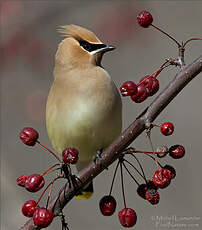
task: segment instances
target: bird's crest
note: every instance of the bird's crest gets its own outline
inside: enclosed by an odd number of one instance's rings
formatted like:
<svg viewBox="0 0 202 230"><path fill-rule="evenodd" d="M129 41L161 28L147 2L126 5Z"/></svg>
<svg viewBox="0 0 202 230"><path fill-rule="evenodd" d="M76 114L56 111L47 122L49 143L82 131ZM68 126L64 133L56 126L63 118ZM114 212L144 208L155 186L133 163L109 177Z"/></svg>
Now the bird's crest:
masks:
<svg viewBox="0 0 202 230"><path fill-rule="evenodd" d="M101 41L96 37L94 33L82 27L75 25L66 25L64 26L60 26L59 30L58 30L63 36L68 37L72 37L76 39L77 40L84 40L93 43L101 43Z"/></svg>

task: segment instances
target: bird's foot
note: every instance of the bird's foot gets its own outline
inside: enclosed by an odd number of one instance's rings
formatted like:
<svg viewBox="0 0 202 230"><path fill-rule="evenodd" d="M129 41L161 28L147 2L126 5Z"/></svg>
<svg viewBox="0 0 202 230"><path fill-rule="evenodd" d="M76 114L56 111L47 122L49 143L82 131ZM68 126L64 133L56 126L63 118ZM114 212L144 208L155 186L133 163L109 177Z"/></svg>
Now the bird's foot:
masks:
<svg viewBox="0 0 202 230"><path fill-rule="evenodd" d="M102 164L101 165L102 156L103 148L99 150L98 150L96 154L93 158L93 162L96 164L99 164L101 168L104 168L108 170L108 168Z"/></svg>
<svg viewBox="0 0 202 230"><path fill-rule="evenodd" d="M70 166L67 164L62 164L61 169L61 176L62 174L64 179L65 177L68 181L69 187L71 188L72 186L75 191L79 186L79 182L81 184L82 182L76 175L72 174L72 172Z"/></svg>
<svg viewBox="0 0 202 230"><path fill-rule="evenodd" d="M99 149L101 150L98 150L96 154L93 158L93 162L96 164L99 164L100 163L102 159L102 155L103 149Z"/></svg>
<svg viewBox="0 0 202 230"><path fill-rule="evenodd" d="M83 183L76 175L72 175L71 177L71 181L74 189L76 189L80 186L78 185Z"/></svg>

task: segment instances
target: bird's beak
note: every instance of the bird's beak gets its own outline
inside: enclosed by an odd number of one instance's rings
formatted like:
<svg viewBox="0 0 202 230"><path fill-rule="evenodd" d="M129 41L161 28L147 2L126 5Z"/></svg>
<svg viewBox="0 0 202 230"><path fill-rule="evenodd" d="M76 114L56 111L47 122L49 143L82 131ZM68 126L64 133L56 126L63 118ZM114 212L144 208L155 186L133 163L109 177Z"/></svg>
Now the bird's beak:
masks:
<svg viewBox="0 0 202 230"><path fill-rule="evenodd" d="M89 53L92 55L93 55L97 53L102 53L102 54L106 52L114 50L116 47L111 45L100 44L96 44L97 49L94 50Z"/></svg>
<svg viewBox="0 0 202 230"><path fill-rule="evenodd" d="M106 46L99 50L101 51L98 52L102 52L102 53L114 50L116 47L111 45L104 45Z"/></svg>

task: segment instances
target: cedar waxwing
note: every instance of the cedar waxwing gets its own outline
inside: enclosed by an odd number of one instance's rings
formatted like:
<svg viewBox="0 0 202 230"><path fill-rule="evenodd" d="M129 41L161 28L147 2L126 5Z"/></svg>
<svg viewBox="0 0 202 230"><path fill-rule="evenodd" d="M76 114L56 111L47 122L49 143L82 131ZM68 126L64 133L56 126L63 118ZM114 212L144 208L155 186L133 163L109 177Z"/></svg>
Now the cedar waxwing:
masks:
<svg viewBox="0 0 202 230"><path fill-rule="evenodd" d="M92 161L94 155L99 151L107 147L120 135L122 127L122 103L120 95L114 83L109 75L101 65L101 61L102 57L105 52L113 50L114 46L104 44L97 38L93 32L79 26L73 25L62 26L60 30L66 37L59 45L55 58L54 81L49 94L46 107L46 124L49 138L54 148L61 155L63 150L68 147L73 147L79 149L79 160L76 166L79 171ZM93 189L91 182L82 192L78 198L88 198L92 195Z"/></svg>

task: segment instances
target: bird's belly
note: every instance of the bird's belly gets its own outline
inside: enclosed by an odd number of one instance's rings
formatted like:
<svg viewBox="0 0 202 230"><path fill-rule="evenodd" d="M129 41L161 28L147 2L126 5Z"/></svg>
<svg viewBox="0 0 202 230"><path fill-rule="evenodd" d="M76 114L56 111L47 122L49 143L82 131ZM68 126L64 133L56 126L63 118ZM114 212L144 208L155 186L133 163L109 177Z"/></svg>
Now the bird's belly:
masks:
<svg viewBox="0 0 202 230"><path fill-rule="evenodd" d="M121 132L121 107L119 103L106 107L104 103L96 103L92 100L86 101L87 100L81 101L70 106L62 105L63 111L61 114L61 108L54 107L54 109L47 111L48 120L47 127L48 133L53 146L57 152L61 154L63 149L69 147L75 147L81 152L79 160L82 161L90 161L97 151L108 146Z"/></svg>

